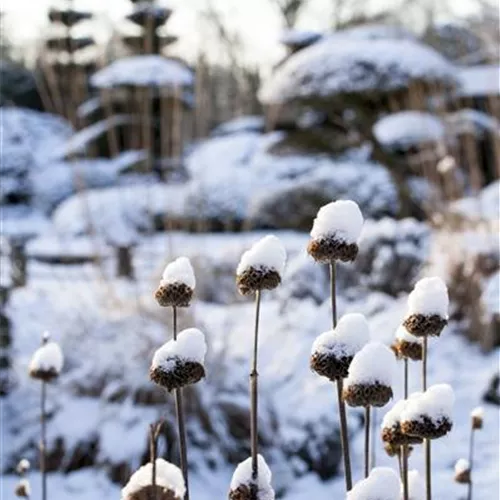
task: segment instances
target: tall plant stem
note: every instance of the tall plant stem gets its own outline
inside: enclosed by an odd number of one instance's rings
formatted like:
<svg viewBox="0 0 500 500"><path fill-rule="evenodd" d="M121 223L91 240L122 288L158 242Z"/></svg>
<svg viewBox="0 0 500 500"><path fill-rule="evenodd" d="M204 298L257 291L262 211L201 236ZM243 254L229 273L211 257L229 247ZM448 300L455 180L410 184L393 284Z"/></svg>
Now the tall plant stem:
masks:
<svg viewBox="0 0 500 500"><path fill-rule="evenodd" d="M45 381L42 381L41 390L41 402L40 400L41 408L40 418L41 428L40 455L40 468L42 484L42 500L47 500L47 483L46 450L46 387L47 385Z"/></svg>
<svg viewBox="0 0 500 500"><path fill-rule="evenodd" d="M365 410L365 446L364 450L365 460L365 468L364 470L365 474L365 478L367 478L370 472L370 439L371 417L371 407L366 405Z"/></svg>
<svg viewBox="0 0 500 500"><path fill-rule="evenodd" d="M431 461L431 443L430 439L424 439L425 461L425 467L426 489L426 500L431 500L432 496L432 484ZM427 336L423 336L423 349L422 372L422 388L425 392L427 388L427 369L428 347L428 340Z"/></svg>
<svg viewBox="0 0 500 500"><path fill-rule="evenodd" d="M408 399L409 391L409 382L408 369L409 367L408 358L404 358L404 400Z"/></svg>
<svg viewBox="0 0 500 500"><path fill-rule="evenodd" d="M156 481L156 468L157 446L157 441L162 424L162 422L155 424L151 424L150 429L150 461L152 465L152 482L153 496L152 500L158 500L157 496Z"/></svg>
<svg viewBox="0 0 500 500"><path fill-rule="evenodd" d="M468 485L468 489L467 500L472 500L473 490L473 468L474 448L474 444L475 430L472 424L471 429L469 444L469 461L470 475L470 479Z"/></svg>
<svg viewBox="0 0 500 500"><path fill-rule="evenodd" d="M403 484L403 500L409 500L408 474L408 445L402 445L401 448L402 480ZM404 400L408 399L409 393L408 359L405 356L404 361Z"/></svg>
<svg viewBox="0 0 500 500"><path fill-rule="evenodd" d="M341 444L343 454L346 491L350 491L352 488L352 479L349 446L348 437L346 411L345 404L342 397L343 387L343 379L338 379L336 384L337 388L338 406L339 411ZM336 268L335 262L331 261L329 266L330 270L330 288L332 317L332 327L335 328L337 324L336 286Z"/></svg>
<svg viewBox="0 0 500 500"><path fill-rule="evenodd" d="M261 291L257 289L255 299L255 306L256 310L255 317L254 342L253 351L252 369L250 375L251 407L251 452L252 474L252 480L256 483L258 476L258 337L260 313Z"/></svg>
<svg viewBox="0 0 500 500"><path fill-rule="evenodd" d="M183 474L185 482L186 490L184 499L189 500L189 489L188 472L187 449L185 423L182 388L175 389L175 396L176 412L178 428L181 470ZM177 341L177 309L174 305L173 310L173 339Z"/></svg>

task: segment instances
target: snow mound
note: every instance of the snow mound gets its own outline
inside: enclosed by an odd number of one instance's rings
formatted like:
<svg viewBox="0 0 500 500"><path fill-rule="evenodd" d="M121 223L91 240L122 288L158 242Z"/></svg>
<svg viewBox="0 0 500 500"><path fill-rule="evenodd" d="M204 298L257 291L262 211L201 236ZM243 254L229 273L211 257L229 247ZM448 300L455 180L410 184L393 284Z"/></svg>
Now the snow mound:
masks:
<svg viewBox="0 0 500 500"><path fill-rule="evenodd" d="M363 40L385 40L389 39L396 40L415 40L416 36L402 26L383 24L365 24L363 25L357 26L343 30L338 33L340 35L346 35Z"/></svg>
<svg viewBox="0 0 500 500"><path fill-rule="evenodd" d="M285 268L286 260L286 252L284 246L276 236L272 235L268 235L260 240L243 254L237 268L237 275L241 275L251 267L256 268L264 268L276 271L282 277Z"/></svg>
<svg viewBox="0 0 500 500"><path fill-rule="evenodd" d="M49 341L36 350L30 362L30 371L53 371L59 374L62 369L64 361L64 357L60 347L55 341Z"/></svg>
<svg viewBox="0 0 500 500"><path fill-rule="evenodd" d="M177 498L184 498L185 492L185 485L182 473L178 467L162 459L156 459L156 485L173 490ZM152 470L153 468L151 463L148 463L141 467L132 475L127 484L122 490L121 495L122 500L128 499L145 487L152 484Z"/></svg>
<svg viewBox="0 0 500 500"><path fill-rule="evenodd" d="M292 47L305 47L314 43L321 39L323 35L320 33L314 31L308 30L289 29L283 32L279 38L279 42L287 46Z"/></svg>
<svg viewBox="0 0 500 500"><path fill-rule="evenodd" d="M463 458L459 459L455 464L454 471L455 469L455 474L461 474L469 470L470 470L470 466L469 461Z"/></svg>
<svg viewBox="0 0 500 500"><path fill-rule="evenodd" d="M194 77L193 73L189 68L179 61L174 59L170 59L157 55L139 55L123 58L115 61L106 67L95 73L90 79L91 85L97 88L110 88L118 86L159 87L179 88L193 85L194 81Z"/></svg>
<svg viewBox="0 0 500 500"><path fill-rule="evenodd" d="M327 38L304 49L292 56L280 66L261 90L260 97L264 104L282 103L292 100L306 100L311 97L324 98L346 93L354 93L374 91L385 92L406 88L413 81L423 81L429 83L443 83L452 86L455 82L456 68L433 49L415 41L381 39L361 40L348 35L337 34Z"/></svg>
<svg viewBox="0 0 500 500"><path fill-rule="evenodd" d="M394 353L387 347L381 343L372 341L364 346L354 357L352 362L349 368L348 377L345 381L345 388L355 384L369 384L378 383L391 387L396 369L396 361Z"/></svg>
<svg viewBox="0 0 500 500"><path fill-rule="evenodd" d="M401 423L401 416L404 409L407 403L407 400L400 400L395 403L391 409L384 415L381 425L381 429L389 428L389 429L394 427Z"/></svg>
<svg viewBox="0 0 500 500"><path fill-rule="evenodd" d="M353 356L369 342L370 336L369 325L364 315L357 313L350 313L343 316L339 321L335 329L323 333L317 337L313 344L311 353L329 354L333 354L337 357Z"/></svg>
<svg viewBox="0 0 500 500"><path fill-rule="evenodd" d="M196 284L194 271L189 259L185 257L180 257L166 266L161 279L161 285L166 285L176 283L185 283L189 288L194 289Z"/></svg>
<svg viewBox="0 0 500 500"><path fill-rule="evenodd" d="M207 348L204 334L199 330L195 328L189 328L180 332L176 340L171 340L167 342L154 353L151 369L161 367L163 371L167 372L175 368L177 360L191 361L203 364Z"/></svg>
<svg viewBox="0 0 500 500"><path fill-rule="evenodd" d="M395 335L397 340L404 341L411 343L422 343L422 340L420 338L413 335L403 326L405 325L400 325L397 330Z"/></svg>
<svg viewBox="0 0 500 500"><path fill-rule="evenodd" d="M455 398L453 390L449 384L437 384L430 387L423 393L419 393L409 398L402 412L401 417L402 421L420 421L423 417L427 417L435 421L445 417L450 419L452 415L454 400Z"/></svg>
<svg viewBox="0 0 500 500"><path fill-rule="evenodd" d="M449 304L448 291L446 285L442 279L438 277L428 277L418 281L408 298L408 315L414 314L431 315L436 314L444 318L448 318L448 310Z"/></svg>
<svg viewBox="0 0 500 500"><path fill-rule="evenodd" d="M386 467L377 467L372 470L367 478L357 483L347 495L346 500L400 500L400 479L393 469Z"/></svg>
<svg viewBox="0 0 500 500"><path fill-rule="evenodd" d="M210 135L213 137L218 137L238 134L246 132L251 132L260 133L264 132L265 126L265 121L264 117L255 115L249 115L247 116L241 116L220 124L214 129L212 131Z"/></svg>
<svg viewBox="0 0 500 500"><path fill-rule="evenodd" d="M408 473L408 486L409 500L425 500L426 493L425 490L425 484L424 480L418 471L419 470L409 470Z"/></svg>
<svg viewBox="0 0 500 500"><path fill-rule="evenodd" d="M459 84L458 95L461 97L475 97L498 96L500 93L500 65L482 65L461 67L458 72Z"/></svg>
<svg viewBox="0 0 500 500"><path fill-rule="evenodd" d="M445 125L441 119L429 113L417 111L403 111L381 118L374 126L374 133L378 140L385 146L395 148L408 149L423 143L436 142L443 140L445 136Z"/></svg>
<svg viewBox="0 0 500 500"><path fill-rule="evenodd" d="M258 469L257 486L258 490L257 495L258 500L274 500L275 494L271 484L272 474L264 458L259 453L258 458ZM248 458L237 466L233 474L230 486L231 490L236 490L241 485L248 485L253 482L252 475L252 459Z"/></svg>
<svg viewBox="0 0 500 500"><path fill-rule="evenodd" d="M320 208L316 217L310 234L312 238L317 239L329 236L334 236L339 239L348 243L356 243L361 233L363 222L363 217L358 205L353 200L339 200L328 204Z"/></svg>

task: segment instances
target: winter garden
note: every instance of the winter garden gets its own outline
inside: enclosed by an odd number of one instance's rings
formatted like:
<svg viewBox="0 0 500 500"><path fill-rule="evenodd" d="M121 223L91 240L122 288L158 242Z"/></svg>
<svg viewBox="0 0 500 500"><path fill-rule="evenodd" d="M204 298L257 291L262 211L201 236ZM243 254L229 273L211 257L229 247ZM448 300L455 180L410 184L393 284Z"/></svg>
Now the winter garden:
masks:
<svg viewBox="0 0 500 500"><path fill-rule="evenodd" d="M187 2L124 1L119 18L76 1L46 2L45 26L32 61L20 60L14 9L2 11L0 82L0 265L0 325L1 497L40 500L304 500L334 498L350 500L486 500L499 497L500 316L500 74L497 6L472 0L466 15L422 0L370 12L366 2L269 0L239 13L274 20L270 61L249 62L248 41L220 0L195 8ZM184 28L187 11L196 16L196 30ZM182 44L186 37L196 48L194 55Z"/></svg>

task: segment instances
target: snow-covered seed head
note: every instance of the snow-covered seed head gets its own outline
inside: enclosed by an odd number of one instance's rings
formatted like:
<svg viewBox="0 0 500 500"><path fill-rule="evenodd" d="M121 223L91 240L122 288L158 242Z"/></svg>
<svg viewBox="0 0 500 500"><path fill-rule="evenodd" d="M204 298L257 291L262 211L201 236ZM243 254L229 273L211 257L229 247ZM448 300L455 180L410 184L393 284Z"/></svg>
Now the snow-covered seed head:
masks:
<svg viewBox="0 0 500 500"><path fill-rule="evenodd" d="M408 486L409 500L425 500L426 493L425 490L425 484L424 480L420 474L417 470L409 470L408 473ZM400 492L403 496L403 487Z"/></svg>
<svg viewBox="0 0 500 500"><path fill-rule="evenodd" d="M335 329L322 333L314 342L312 347L310 363L311 369L320 375L325 377L332 381L348 377L348 370L354 356L365 344L369 342L370 335L368 322L362 314L356 313L351 313L343 316L339 321Z"/></svg>
<svg viewBox="0 0 500 500"><path fill-rule="evenodd" d="M403 445L414 444L418 444L422 443L421 437L411 436L403 433L401 429L401 415L407 403L407 400L400 400L385 414L381 426L381 433L382 441L392 447L397 448Z"/></svg>
<svg viewBox="0 0 500 500"><path fill-rule="evenodd" d="M152 381L170 391L192 384L196 383L205 376L204 360L207 349L205 338L202 332L195 328L191 328L181 331L176 340L170 340L155 352L150 369L150 377Z"/></svg>
<svg viewBox="0 0 500 500"><path fill-rule="evenodd" d="M140 468L132 475L127 484L122 490L121 495L121 500L149 500L152 498L159 500L183 500L186 490L183 475L179 468L172 464L162 459L156 459L156 486L153 490L152 479L152 463L148 463Z"/></svg>
<svg viewBox="0 0 500 500"><path fill-rule="evenodd" d="M42 345L35 352L30 362L29 373L32 378L48 382L52 381L57 378L62 370L64 359L62 351L59 345L53 341L49 341L48 333L44 332L42 339Z"/></svg>
<svg viewBox="0 0 500 500"><path fill-rule="evenodd" d="M357 483L347 495L346 500L400 500L400 480L398 475L393 469L386 467L377 467L372 470L367 478Z"/></svg>
<svg viewBox="0 0 500 500"><path fill-rule="evenodd" d="M236 273L236 279L238 288L241 294L247 295L263 289L271 290L277 287L281 282L281 278L283 274L286 262L286 252L284 247L278 238L272 235L268 235L256 243L248 250L244 252L238 265Z"/></svg>
<svg viewBox="0 0 500 500"><path fill-rule="evenodd" d="M422 343L421 339L411 334L404 325L401 325L396 332L396 341L393 347L399 359L400 358L404 358L416 361L422 360L423 352Z"/></svg>
<svg viewBox="0 0 500 500"><path fill-rule="evenodd" d="M191 264L188 258L184 257L180 257L167 265L163 273L160 284L155 293L155 297L159 305L163 307L189 307L192 298L196 283L194 272Z"/></svg>
<svg viewBox="0 0 500 500"><path fill-rule="evenodd" d="M367 344L355 355L349 368L348 376L344 384L343 398L349 406L372 406L381 407L386 405L393 396L392 387L393 376L396 370L396 359L393 352L387 347L379 342L371 342Z"/></svg>
<svg viewBox="0 0 500 500"><path fill-rule="evenodd" d="M275 493L271 484L272 474L266 462L262 456L258 454L258 475L255 481L252 476L252 459L250 458L240 463L235 470L230 485L229 500L275 500Z"/></svg>
<svg viewBox="0 0 500 500"><path fill-rule="evenodd" d="M408 398L407 403L403 409L401 415L401 428L404 434L420 437L426 439L437 439L447 434L452 429L452 415L454 400L455 399L453 389L447 384L437 384L430 387L424 393L415 393Z"/></svg>
<svg viewBox="0 0 500 500"><path fill-rule="evenodd" d="M358 240L360 236L363 224L363 217L358 205L354 201L348 200L340 200L327 204L320 208L313 223L313 227L310 234L311 238L308 247L308 252L317 262L324 263L329 263L339 260L345 262L349 262L355 260L358 252Z"/></svg>
<svg viewBox="0 0 500 500"><path fill-rule="evenodd" d="M21 459L17 465L16 468L16 472L21 476L25 474L29 471L30 467L30 462L26 459Z"/></svg>
<svg viewBox="0 0 500 500"><path fill-rule="evenodd" d="M483 407L476 407L471 413L472 425L472 429L477 430L482 429L483 425L484 415L484 411Z"/></svg>
<svg viewBox="0 0 500 500"><path fill-rule="evenodd" d="M454 478L457 483L464 484L469 484L471 480L471 472L470 465L468 460L462 458L457 461L455 465L455 474Z"/></svg>
<svg viewBox="0 0 500 500"><path fill-rule="evenodd" d="M424 278L417 282L414 288L408 298L408 310L407 315L403 324L410 334L417 336L439 336L446 325L448 321L448 314L449 300L447 287L443 280L437 277L432 277L428 278Z"/></svg>
<svg viewBox="0 0 500 500"><path fill-rule="evenodd" d="M29 498L31 494L31 489L29 481L26 479L21 479L17 484L15 488L15 494L17 497L24 498Z"/></svg>

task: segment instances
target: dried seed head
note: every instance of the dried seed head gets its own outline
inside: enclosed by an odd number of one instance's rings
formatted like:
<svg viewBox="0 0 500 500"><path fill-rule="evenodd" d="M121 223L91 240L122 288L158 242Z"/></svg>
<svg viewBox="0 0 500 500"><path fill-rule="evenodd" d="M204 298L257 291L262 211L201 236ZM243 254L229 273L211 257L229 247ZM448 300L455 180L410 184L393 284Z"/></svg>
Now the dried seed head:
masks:
<svg viewBox="0 0 500 500"><path fill-rule="evenodd" d="M175 359L171 358L168 368L163 365L155 366L150 368L150 379L157 384L167 389L169 392L175 389L178 389L196 383L205 377L205 371L203 365L196 361L185 360L180 358Z"/></svg>
<svg viewBox="0 0 500 500"><path fill-rule="evenodd" d="M229 493L229 500L259 500L257 488L255 485L241 484L235 490L231 489Z"/></svg>
<svg viewBox="0 0 500 500"><path fill-rule="evenodd" d="M15 491L16 496L23 498L29 498L31 493L31 489L28 480L22 478L16 486Z"/></svg>
<svg viewBox="0 0 500 500"><path fill-rule="evenodd" d="M29 373L32 378L44 381L45 382L50 382L57 378L62 370L64 359L61 349L57 343L52 341L48 341L47 333L44 333L41 347L36 350L30 362Z"/></svg>
<svg viewBox="0 0 500 500"><path fill-rule="evenodd" d="M322 353L312 353L310 360L310 365L311 369L320 375L325 377L334 382L340 379L347 378L349 367L354 356L342 356L338 357L333 353L324 354Z"/></svg>
<svg viewBox="0 0 500 500"><path fill-rule="evenodd" d="M464 459L459 459L455 465L455 478L454 476L456 482L462 484L469 484L471 481L471 472L470 465L468 461Z"/></svg>
<svg viewBox="0 0 500 500"><path fill-rule="evenodd" d="M430 336L439 336L444 328L447 324L447 319L436 314L429 315L417 314L410 314L405 320L403 324L406 329L413 335L417 337Z"/></svg>
<svg viewBox="0 0 500 500"><path fill-rule="evenodd" d="M334 234L331 236L324 236L310 241L307 248L308 253L312 256L315 261L319 263L330 263L339 260L343 262L351 262L356 259L359 249L357 243L347 243L343 240L337 239Z"/></svg>
<svg viewBox="0 0 500 500"><path fill-rule="evenodd" d="M399 447L403 445L414 444L421 444L423 441L423 439L419 437L406 434L402 432L400 423L395 425L395 426L383 428L381 433L382 441L387 444L395 447Z"/></svg>
<svg viewBox="0 0 500 500"><path fill-rule="evenodd" d="M365 407L370 406L381 407L386 405L393 396L393 392L391 387L375 382L376 383L355 384L351 384L345 387L343 391L343 399L349 406L358 407Z"/></svg>
<svg viewBox="0 0 500 500"><path fill-rule="evenodd" d="M484 410L482 407L477 407L471 412L472 424L472 428L475 430L479 430L483 428Z"/></svg>
<svg viewBox="0 0 500 500"><path fill-rule="evenodd" d="M243 295L248 295L260 290L271 290L277 288L281 281L280 275L276 270L262 266L258 267L250 266L240 274L237 275L237 284L239 292Z"/></svg>
<svg viewBox="0 0 500 500"><path fill-rule="evenodd" d="M30 462L26 459L21 459L16 467L16 472L20 475L24 475L30 468Z"/></svg>
<svg viewBox="0 0 500 500"><path fill-rule="evenodd" d="M401 429L403 433L425 439L437 439L446 435L452 428L452 421L447 417L441 417L436 420L431 420L427 415L418 420L404 420L401 424Z"/></svg>
<svg viewBox="0 0 500 500"><path fill-rule="evenodd" d="M193 289L186 284L181 282L175 282L167 284L161 283L155 292L155 298L160 306L165 307L189 307L193 294Z"/></svg>
<svg viewBox="0 0 500 500"><path fill-rule="evenodd" d="M397 349L398 357L410 359L416 361L422 360L423 354L423 348L421 342L409 342L405 340L397 340L395 346L396 351Z"/></svg>

